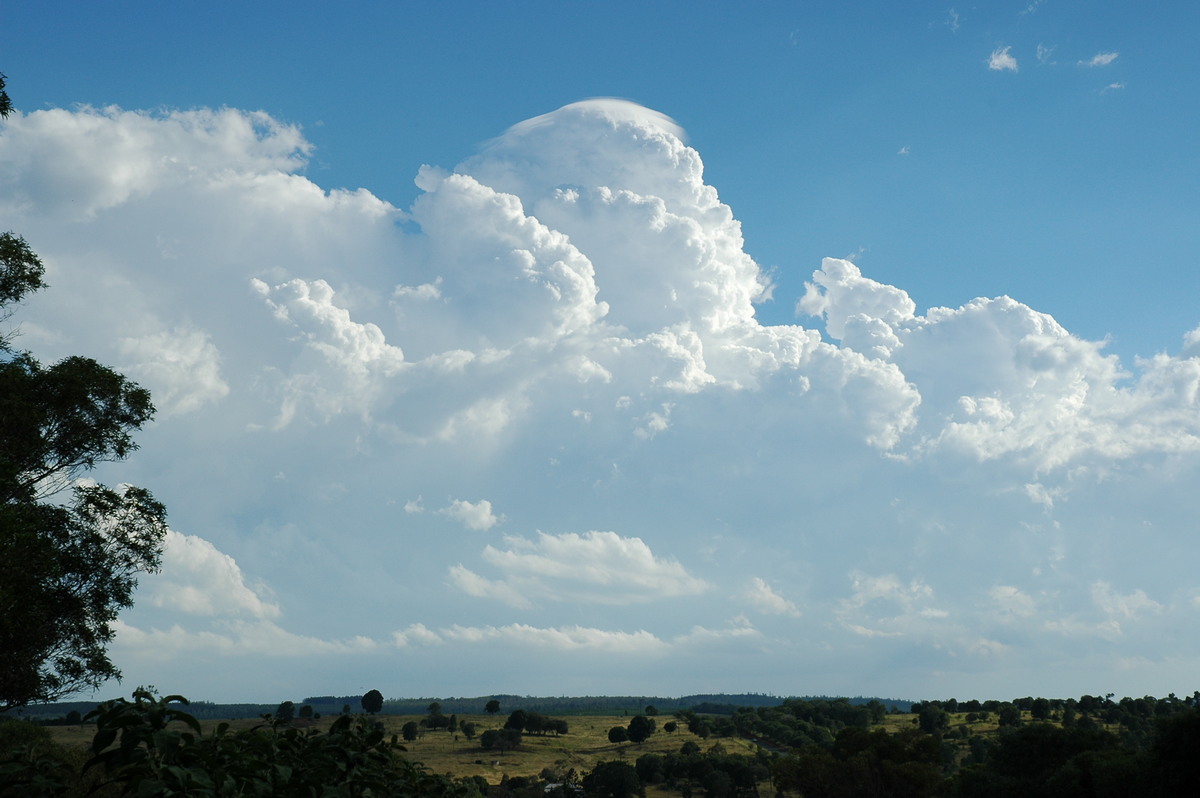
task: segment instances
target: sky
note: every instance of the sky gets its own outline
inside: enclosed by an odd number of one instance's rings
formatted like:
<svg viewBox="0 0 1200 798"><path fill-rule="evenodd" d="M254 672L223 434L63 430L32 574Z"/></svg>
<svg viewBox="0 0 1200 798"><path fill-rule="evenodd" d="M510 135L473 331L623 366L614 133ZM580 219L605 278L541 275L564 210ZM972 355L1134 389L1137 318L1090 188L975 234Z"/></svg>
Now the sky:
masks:
<svg viewBox="0 0 1200 798"><path fill-rule="evenodd" d="M109 652L126 677L103 697L150 685L197 700L273 702L378 689L386 696L775 694L950 698L1192 694L1200 658L1200 580L1195 567L1200 468L1200 138L1199 6L1053 0L978 3L804 2L243 3L51 2L0 3L0 66L17 112L0 125L0 228L20 233L45 260L49 287L19 307L20 343L46 362L74 353L98 358L151 390L159 412L128 461L96 469L94 479L145 486L168 506L171 528L160 573L143 577Z"/></svg>

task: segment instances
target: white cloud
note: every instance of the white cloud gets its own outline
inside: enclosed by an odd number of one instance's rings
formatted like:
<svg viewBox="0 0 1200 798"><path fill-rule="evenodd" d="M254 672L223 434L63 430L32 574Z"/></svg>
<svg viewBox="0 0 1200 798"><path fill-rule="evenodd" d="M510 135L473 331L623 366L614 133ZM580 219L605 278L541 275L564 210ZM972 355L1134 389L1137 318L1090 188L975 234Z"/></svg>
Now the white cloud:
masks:
<svg viewBox="0 0 1200 798"><path fill-rule="evenodd" d="M1079 60L1078 65L1086 67L1092 67L1105 66L1110 64L1118 58L1119 52L1102 52L1097 54L1088 60Z"/></svg>
<svg viewBox="0 0 1200 798"><path fill-rule="evenodd" d="M504 574L502 580L490 581L459 565L450 571L453 582L469 594L498 598L516 606L529 606L533 599L541 601L572 601L605 604L623 604L699 594L710 588L706 582L689 574L678 561L657 558L641 538L624 538L614 532L595 532L552 535L539 532L535 541L515 535L506 537L507 550L487 545L482 554L484 561Z"/></svg>
<svg viewBox="0 0 1200 798"><path fill-rule="evenodd" d="M243 573L233 558L219 551L208 540L168 530L160 572L143 578L143 589L153 605L200 616L247 616L263 619L278 618L281 613L278 605L262 597L263 586L251 587L246 584Z"/></svg>
<svg viewBox="0 0 1200 798"><path fill-rule="evenodd" d="M189 652L211 675L256 662L240 651L319 652L331 681L354 667L391 675L398 646L431 691L448 690L446 660L499 652L509 639L577 653L579 680L592 684L595 652L720 652L730 674L777 667L794 679L794 639L812 639L814 652L852 646L875 658L920 645L922 674L953 659L1035 660L1065 632L1121 643L1179 621L1178 608L1109 584L1155 584L1165 597L1190 588L1190 574L1165 575L1159 588L1131 530L1152 529L1165 554L1152 568L1182 568L1190 545L1177 520L1193 515L1200 428L1200 327L1184 335L1182 351L1125 363L1015 298L980 298L918 312L916 295L873 278L848 260L824 260L796 305L804 324L764 325L756 312L773 285L745 250L739 221L704 180L703 163L670 120L627 103L575 104L513 129L452 170L423 169L411 214L364 192L324 191L298 172L310 149L294 129L242 111L152 115L87 109L12 116L0 132L0 203L10 224L45 253L53 287L44 303L30 302L23 344L49 357L78 351L121 366L151 387L163 411L124 470L168 499L174 520L228 542L237 563L200 539L174 538L163 574L147 578L121 633L125 672L153 684L176 652ZM522 527L612 531L509 537L478 552L469 535L432 535L427 527L493 528L501 522ZM799 595L754 576L767 561L805 586ZM739 619L720 625L734 595L764 628ZM352 587L358 614L329 603ZM452 586L431 597L430 573ZM889 676L919 667L892 660ZM702 565L676 559L702 550Z"/></svg>
<svg viewBox="0 0 1200 798"><path fill-rule="evenodd" d="M590 628L576 625L550 628L539 628L524 624L511 624L503 626L468 627L455 625L441 631L441 636L446 639L475 644L501 644L507 647L560 652L585 652L592 651L609 653L654 655L666 653L667 644L652 634L643 630L631 633Z"/></svg>
<svg viewBox="0 0 1200 798"><path fill-rule="evenodd" d="M761 611L767 613L800 617L802 613L798 606L793 602L776 593L772 587L761 578L755 577L752 581L750 589L746 593L747 600Z"/></svg>
<svg viewBox="0 0 1200 798"><path fill-rule="evenodd" d="M501 520L494 514L491 502L485 499L475 503L464 500L454 500L449 506L438 511L440 513L456 519L470 530L485 531L489 529Z"/></svg>
<svg viewBox="0 0 1200 798"><path fill-rule="evenodd" d="M1018 64L1016 58L1010 54L1011 46L1005 46L996 49L991 53L987 61L988 66L990 70L999 71L1018 71Z"/></svg>
<svg viewBox="0 0 1200 798"><path fill-rule="evenodd" d="M1052 46L1048 46L1038 43L1036 51L1036 57L1039 63L1045 65L1053 65L1055 62L1051 60L1056 47Z"/></svg>
<svg viewBox="0 0 1200 798"><path fill-rule="evenodd" d="M1006 620L1019 620L1033 616L1038 608L1033 598L1014 586L1006 585L1001 585L992 588L989 594L1001 616Z"/></svg>
<svg viewBox="0 0 1200 798"><path fill-rule="evenodd" d="M175 328L119 340L119 349L126 362L129 373L152 392L156 406L163 415L187 414L225 397L230 391L229 385L220 377L220 356L209 335L198 330Z"/></svg>
<svg viewBox="0 0 1200 798"><path fill-rule="evenodd" d="M949 616L946 611L933 606L934 593L931 587L920 579L915 579L906 584L893 574L870 576L857 572L851 574L853 593L839 603L834 615L843 626L856 634L866 637L901 637L915 634L927 637L930 622L938 622Z"/></svg>

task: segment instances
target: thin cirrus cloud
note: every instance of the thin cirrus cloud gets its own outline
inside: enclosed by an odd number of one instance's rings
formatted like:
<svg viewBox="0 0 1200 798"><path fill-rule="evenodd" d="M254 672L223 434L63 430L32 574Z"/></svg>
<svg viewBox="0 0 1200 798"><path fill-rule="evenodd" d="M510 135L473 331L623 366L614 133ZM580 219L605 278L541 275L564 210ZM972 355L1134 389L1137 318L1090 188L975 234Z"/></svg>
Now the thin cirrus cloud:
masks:
<svg viewBox="0 0 1200 798"><path fill-rule="evenodd" d="M175 533L161 574L144 579L136 608L123 618L114 649L129 679L216 694L214 676L236 665L249 682L279 676L371 683L390 676L402 648L408 684L394 693L464 694L606 685L621 650L667 656L698 651L764 688L794 693L798 639L828 691L925 693L930 683L963 686L1060 661L1062 635L1083 629L1107 649L1067 654L1106 679L1118 659L1148 657L1147 679L1165 685L1200 659L1196 645L1165 656L1154 635L1186 625L1196 609L1184 520L1200 512L1189 486L1200 467L1200 333L1182 330L1179 349L1126 363L1014 297L980 297L933 309L842 258L811 264L793 324L764 324L756 312L778 289L745 249L740 222L705 179L703 161L672 119L629 102L577 102L506 131L452 168L414 168L420 197L403 210L365 191L323 190L303 173L311 148L297 128L242 110L151 113L87 108L14 114L0 131L0 210L45 258L52 288L20 309L24 345L46 358L79 352L116 364L151 389L163 411L118 478L149 486L170 506ZM701 667L643 687L684 692L711 688ZM519 654L521 641L562 655L534 674ZM508 663L488 668L447 672L446 661ZM1017 69L1007 46L993 53L992 69ZM1151 563L1139 547L1151 535L1162 555ZM556 530L477 540L497 530Z"/></svg>
<svg viewBox="0 0 1200 798"><path fill-rule="evenodd" d="M1106 66L1112 63L1119 57L1119 52L1102 52L1098 53L1088 60L1079 60L1078 65L1086 67L1095 67Z"/></svg>

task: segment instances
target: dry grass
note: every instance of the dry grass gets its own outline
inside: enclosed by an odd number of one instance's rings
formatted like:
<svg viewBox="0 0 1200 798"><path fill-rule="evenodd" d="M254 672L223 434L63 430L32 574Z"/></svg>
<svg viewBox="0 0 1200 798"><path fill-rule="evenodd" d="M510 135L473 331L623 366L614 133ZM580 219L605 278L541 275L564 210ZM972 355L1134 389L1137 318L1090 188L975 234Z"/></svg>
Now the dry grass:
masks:
<svg viewBox="0 0 1200 798"><path fill-rule="evenodd" d="M602 761L623 760L632 764L645 753L675 753L687 741L697 742L704 751L718 743L731 753L754 753L754 745L746 740L731 738L713 738L703 740L682 730L669 734L662 731L663 724L673 719L669 716L656 717L658 729L645 743L613 745L606 737L613 726L627 726L631 718L623 716L564 716L569 725L569 734L525 735L520 749L501 752L483 750L477 742L484 730L502 727L508 715L458 715L459 722L475 722L477 738L470 742L460 733L452 734L444 730L428 731L418 740L406 742L401 737L401 726L410 721L420 722L424 715L380 715L375 718L383 723L388 733L397 735L408 750L409 759L423 763L431 772L451 775L455 777L482 776L491 783L497 783L505 776L536 776L546 769L562 772L572 769L581 774ZM67 745L85 746L91 743L94 726L51 726L55 739ZM228 720L233 729L249 728L263 723L258 719ZM335 717L324 717L310 723L312 728L325 730ZM221 720L201 721L206 736Z"/></svg>

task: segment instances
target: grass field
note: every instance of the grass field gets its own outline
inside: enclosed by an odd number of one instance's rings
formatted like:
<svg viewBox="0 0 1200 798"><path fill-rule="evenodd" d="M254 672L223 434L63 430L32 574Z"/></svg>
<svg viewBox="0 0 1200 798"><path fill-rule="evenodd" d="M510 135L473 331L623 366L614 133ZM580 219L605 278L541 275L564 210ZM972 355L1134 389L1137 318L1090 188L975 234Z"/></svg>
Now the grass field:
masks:
<svg viewBox="0 0 1200 798"><path fill-rule="evenodd" d="M729 753L754 753L755 746L747 740L731 738L713 738L703 740L685 731L686 723L674 734L663 733L662 725L674 718L665 715L655 718L659 729L642 744L624 743L615 746L607 740L608 731L615 726L627 726L631 717L612 715L582 715L560 716L569 723L569 733L562 735L524 735L520 749L501 752L484 750L479 745L479 737L485 730L502 727L508 715L458 715L459 722L475 722L477 738L469 742L460 732L456 735L443 730L427 731L419 740L403 742L411 759L425 765L430 771L460 777L481 775L491 783L499 783L504 776L537 776L544 770L563 772L573 768L579 775L590 770L600 761L623 760L632 764L644 753L676 753L686 741L696 742L704 751L719 743ZM56 739L65 744L83 746L90 744L94 731L93 725L50 727ZM426 715L379 715L375 718L383 723L387 731L400 737L402 725L410 721L419 722ZM228 721L233 728L248 728L263 723L255 718ZM323 717L311 723L313 728L325 730L335 717ZM201 721L205 736L221 721Z"/></svg>

